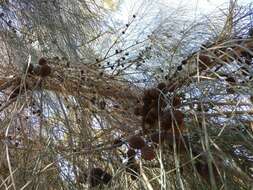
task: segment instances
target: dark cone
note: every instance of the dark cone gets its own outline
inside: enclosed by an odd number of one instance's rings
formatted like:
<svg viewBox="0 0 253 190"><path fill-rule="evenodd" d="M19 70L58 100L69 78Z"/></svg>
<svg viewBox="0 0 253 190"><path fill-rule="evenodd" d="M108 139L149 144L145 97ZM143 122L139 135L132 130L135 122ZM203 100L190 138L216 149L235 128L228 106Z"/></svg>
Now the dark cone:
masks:
<svg viewBox="0 0 253 190"><path fill-rule="evenodd" d="M159 94L160 94L158 90L154 88L150 88L152 89L148 89L144 91L143 99L143 103L147 105L151 103L153 100L157 100L159 96Z"/></svg>
<svg viewBox="0 0 253 190"><path fill-rule="evenodd" d="M161 128L165 130L172 130L172 123L174 124L175 128L176 131L179 127L179 130L183 130L184 124L184 115L181 111L177 110L175 110L174 112L173 110L173 114L172 116L170 111L168 111L164 112L161 118ZM176 127L177 125L178 127L178 128Z"/></svg>
<svg viewBox="0 0 253 190"><path fill-rule="evenodd" d="M129 160L134 159L134 158L136 154L135 150L130 148L127 152L127 155Z"/></svg>
<svg viewBox="0 0 253 190"><path fill-rule="evenodd" d="M166 89L166 84L163 82L162 82L158 84L157 88L162 91Z"/></svg>
<svg viewBox="0 0 253 190"><path fill-rule="evenodd" d="M51 73L51 67L46 64L47 65L42 65L40 68L39 74L41 77L45 77L50 75Z"/></svg>
<svg viewBox="0 0 253 190"><path fill-rule="evenodd" d="M211 60L207 55L201 54L200 56L199 54L200 66L205 68L207 66L211 66L212 64Z"/></svg>
<svg viewBox="0 0 253 190"><path fill-rule="evenodd" d="M157 109L153 108L147 113L147 114L145 118L145 123L152 125L153 125L157 122L158 118L158 114Z"/></svg>
<svg viewBox="0 0 253 190"><path fill-rule="evenodd" d="M46 65L47 64L47 60L43 57L39 59L38 64L41 65Z"/></svg>
<svg viewBox="0 0 253 190"><path fill-rule="evenodd" d="M161 119L160 124L162 129L166 130L170 130L172 126L172 120L170 111L167 111L163 113Z"/></svg>
<svg viewBox="0 0 253 190"><path fill-rule="evenodd" d="M140 149L145 146L145 142L143 138L139 136L135 135L137 136L133 136L129 138L128 142L130 147L134 149Z"/></svg>
<svg viewBox="0 0 253 190"><path fill-rule="evenodd" d="M153 148L148 146L146 146L142 148L141 151L141 155L144 160L150 161L154 159L155 157L155 153Z"/></svg>
<svg viewBox="0 0 253 190"><path fill-rule="evenodd" d="M181 105L181 98L179 96L175 96L173 99L172 103L173 107L180 107Z"/></svg>

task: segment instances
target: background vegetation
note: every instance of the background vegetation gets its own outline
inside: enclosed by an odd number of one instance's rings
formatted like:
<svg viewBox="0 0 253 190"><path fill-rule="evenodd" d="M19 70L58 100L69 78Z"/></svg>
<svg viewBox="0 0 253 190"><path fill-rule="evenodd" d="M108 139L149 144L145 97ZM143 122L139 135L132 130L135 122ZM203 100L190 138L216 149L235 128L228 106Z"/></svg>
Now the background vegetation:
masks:
<svg viewBox="0 0 253 190"><path fill-rule="evenodd" d="M250 5L243 7L235 1L231 1L226 9L219 8L216 12L204 17L197 15L192 19L184 8L156 11L152 6L157 2L143 1L127 18L127 22L120 21L114 11L121 6L113 1L58 0L2 0L0 4L0 94L0 189L30 189L34 190L55 189L226 189L252 189L253 185L253 93L252 88L253 62L253 48L252 9Z"/></svg>

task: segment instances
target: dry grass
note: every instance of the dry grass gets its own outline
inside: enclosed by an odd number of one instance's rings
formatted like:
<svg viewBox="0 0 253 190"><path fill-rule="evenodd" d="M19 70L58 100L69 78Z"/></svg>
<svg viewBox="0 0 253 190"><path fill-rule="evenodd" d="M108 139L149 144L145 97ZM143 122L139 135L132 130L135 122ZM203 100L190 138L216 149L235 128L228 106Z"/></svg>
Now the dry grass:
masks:
<svg viewBox="0 0 253 190"><path fill-rule="evenodd" d="M135 15L127 25L113 28L104 25L103 18L107 13L99 5L85 1L72 1L59 3L47 2L43 3L35 0L25 5L26 0L14 3L0 3L2 7L8 7L12 10L21 26L7 24L10 17L8 11L0 18L2 26L0 37L1 56L0 77L1 101L0 152L0 189L149 189L251 189L253 184L253 124L252 111L253 38L248 33L253 11L240 8L232 2L226 13L225 22L215 19L218 24L216 33L201 35L198 31L203 28L212 28L212 22L197 21L186 30L175 37L170 36L170 27L177 21L161 21L160 25L147 37L123 45L122 29L131 31L131 27L138 22ZM136 150L134 158L128 159L129 141L133 135L141 136L150 147L149 152L145 152L145 161L141 156L141 150ZM48 76L42 77L39 71L30 71L28 65L32 65L39 70L38 59L44 56L52 71ZM210 45L200 43L196 38L208 37ZM108 181L99 174L100 170L91 168L101 168L107 172ZM150 137L155 134L165 129L160 135L154 144ZM161 81L165 83L165 89L158 89L157 84ZM20 14L20 5L29 7ZM174 99L180 98L181 102L172 104ZM193 49L187 46L191 43L195 44ZM34 48L31 42L40 44ZM94 174L101 180L94 180ZM152 150L156 152L153 160ZM140 109L136 115L136 107Z"/></svg>

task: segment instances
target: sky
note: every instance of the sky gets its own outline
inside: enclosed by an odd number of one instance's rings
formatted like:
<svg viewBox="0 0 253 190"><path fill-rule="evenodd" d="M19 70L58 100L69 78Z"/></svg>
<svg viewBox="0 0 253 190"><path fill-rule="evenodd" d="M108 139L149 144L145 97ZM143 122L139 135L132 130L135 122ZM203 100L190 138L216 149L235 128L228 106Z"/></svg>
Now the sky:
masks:
<svg viewBox="0 0 253 190"><path fill-rule="evenodd" d="M228 7L229 1L231 0L155 0L157 1L151 0L104 0L104 4L106 8L111 8L117 16L117 18L122 20L126 20L135 12L141 11L145 11L145 10L151 13L153 13L160 9L167 10L182 8L192 13L200 12L202 14L207 14L217 10L218 6L219 8L224 7L222 8ZM252 3L253 5L253 0L239 0L237 1L239 5L246 5ZM144 9L147 8L149 9Z"/></svg>

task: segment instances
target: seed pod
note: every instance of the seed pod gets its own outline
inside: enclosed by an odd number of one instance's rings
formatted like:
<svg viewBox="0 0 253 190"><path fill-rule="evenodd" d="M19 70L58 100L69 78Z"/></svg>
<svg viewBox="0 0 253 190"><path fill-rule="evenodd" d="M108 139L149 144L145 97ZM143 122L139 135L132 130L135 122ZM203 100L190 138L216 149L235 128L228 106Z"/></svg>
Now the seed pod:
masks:
<svg viewBox="0 0 253 190"><path fill-rule="evenodd" d="M94 187L100 184L107 184L111 181L112 177L110 174L104 171L100 168L92 168L90 172L90 183L91 187Z"/></svg>
<svg viewBox="0 0 253 190"><path fill-rule="evenodd" d="M172 103L173 107L180 107L181 105L181 98L179 96L175 96L173 99Z"/></svg>
<svg viewBox="0 0 253 190"><path fill-rule="evenodd" d="M150 161L154 159L155 157L155 153L153 148L149 146L146 146L142 148L141 151L141 155L144 160L146 160Z"/></svg>
<svg viewBox="0 0 253 190"><path fill-rule="evenodd" d="M38 62L39 65L46 65L47 64L47 60L43 57L41 57Z"/></svg>
<svg viewBox="0 0 253 190"><path fill-rule="evenodd" d="M45 77L50 75L51 73L51 67L46 64L44 65L43 65L40 67L39 74L41 77Z"/></svg>
<svg viewBox="0 0 253 190"><path fill-rule="evenodd" d="M174 113L173 114L172 116L170 111L168 111L164 112L161 118L161 128L165 130L171 130L172 128L172 123L173 123L175 127L177 125L179 128L179 130L182 130L184 126L183 123L184 125L184 115L181 111L177 110L176 110L172 112ZM178 127L174 128L177 129L177 128Z"/></svg>
<svg viewBox="0 0 253 190"><path fill-rule="evenodd" d="M201 54L200 56L199 54L200 66L205 68L207 66L211 66L212 64L211 60L207 55Z"/></svg>
<svg viewBox="0 0 253 190"><path fill-rule="evenodd" d="M160 125L162 129L167 130L171 129L172 124L172 120L170 111L167 111L163 113L160 120Z"/></svg>
<svg viewBox="0 0 253 190"><path fill-rule="evenodd" d="M151 100L157 100L159 96L159 94L160 94L158 90L154 88L150 88L152 89L148 89L144 91L143 99L143 103L145 104L149 104L153 101Z"/></svg>
<svg viewBox="0 0 253 190"><path fill-rule="evenodd" d="M177 70L180 71L183 69L182 65L178 65L180 66L177 66Z"/></svg>
<svg viewBox="0 0 253 190"><path fill-rule="evenodd" d="M163 90L166 88L166 84L163 82L162 82L158 84L157 87L158 89L162 91Z"/></svg>
<svg viewBox="0 0 253 190"><path fill-rule="evenodd" d="M157 109L153 108L147 113L147 114L145 118L145 123L152 125L154 125L158 119L158 113Z"/></svg>
<svg viewBox="0 0 253 190"><path fill-rule="evenodd" d="M134 149L140 149L145 146L145 142L143 138L139 136L135 135L135 136L130 137L128 141L130 147Z"/></svg>
<svg viewBox="0 0 253 190"><path fill-rule="evenodd" d="M176 122L177 125L181 128L184 122L184 115L181 111L177 110L175 110L174 113L174 118Z"/></svg>
<svg viewBox="0 0 253 190"><path fill-rule="evenodd" d="M128 160L130 160L134 159L136 154L135 150L130 148L127 152Z"/></svg>

